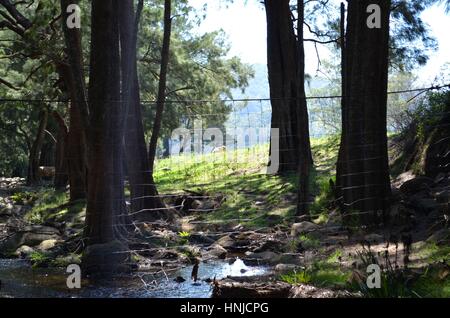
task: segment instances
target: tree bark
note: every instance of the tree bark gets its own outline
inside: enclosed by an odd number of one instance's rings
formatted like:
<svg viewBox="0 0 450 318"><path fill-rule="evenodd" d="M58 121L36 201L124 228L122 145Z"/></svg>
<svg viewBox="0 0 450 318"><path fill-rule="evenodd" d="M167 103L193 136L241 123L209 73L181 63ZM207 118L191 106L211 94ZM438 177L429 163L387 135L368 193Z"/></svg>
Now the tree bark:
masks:
<svg viewBox="0 0 450 318"><path fill-rule="evenodd" d="M138 24L142 7L142 2L139 3L136 15L133 14L133 4L131 0L120 1L120 28L122 59L121 63L123 79L122 84L122 100L124 101L127 115L125 125L125 155L130 185L131 203L131 210L137 220L144 221L151 221L161 216L160 209L166 208L159 197L153 177L147 150L144 131L140 99L140 91L137 70L137 49L136 44L138 28Z"/></svg>
<svg viewBox="0 0 450 318"><path fill-rule="evenodd" d="M85 235L84 239L88 246L83 258L82 264L86 274L105 275L124 270L124 264L128 258L127 247L123 240L119 241L123 234L122 230L123 226L120 221L126 212L124 192L123 157L124 139L123 124L124 116L120 93L120 53L118 15L119 8L117 0L93 0L91 18L91 44L89 98L90 122L88 192Z"/></svg>
<svg viewBox="0 0 450 318"><path fill-rule="evenodd" d="M58 125L58 131L56 139L55 154L55 170L54 187L58 190L63 189L67 186L68 180L68 147L67 149L68 141L68 129L61 115L55 110L52 114L54 118Z"/></svg>
<svg viewBox="0 0 450 318"><path fill-rule="evenodd" d="M149 154L150 168L153 174L156 153L157 143L159 137L164 109L164 105L166 96L167 76L170 51L170 45L172 25L171 8L171 0L165 0L164 5L164 29L163 42L161 54L161 62L159 80L158 93L156 107L156 112L149 148Z"/></svg>
<svg viewBox="0 0 450 318"><path fill-rule="evenodd" d="M297 63L298 56L297 51L297 46L289 4L289 0L265 0L267 27L268 72L272 110L271 128L279 129L279 173L297 170L299 161L299 146L297 129L296 125L297 115L298 80Z"/></svg>
<svg viewBox="0 0 450 318"><path fill-rule="evenodd" d="M78 4L79 0L61 0L62 26L65 39L67 53L68 65L63 65L61 71L71 100L69 113L70 117L69 125L68 146L68 159L69 173L70 195L70 201L74 201L86 198L87 186L87 170L88 160L87 156L88 152L87 138L89 134L89 112L86 95L86 91L83 67L83 53L81 43L81 33L79 29L71 29L67 28L66 22L68 15L67 10L67 6L71 4Z"/></svg>
<svg viewBox="0 0 450 318"><path fill-rule="evenodd" d="M312 169L313 163L311 148L309 128L309 120L305 89L305 64L304 41L303 23L304 21L304 4L303 0L299 0L297 4L298 19L297 22L297 64L297 79L298 83L297 90L297 107L296 105L297 114L296 127L298 131L299 169L299 184L297 208L297 215L304 215L308 214L310 203L311 205L310 190L310 170Z"/></svg>
<svg viewBox="0 0 450 318"><path fill-rule="evenodd" d="M357 0L349 0L348 5L348 15L345 58L343 117L342 145L343 149L340 165L343 200L343 205L348 219L355 220L356 216L362 224L371 225L378 224L387 217L391 192L389 173L387 143L387 98L390 1ZM381 9L381 28L370 29L367 24L367 19L369 15L366 11L369 4L378 4Z"/></svg>
<svg viewBox="0 0 450 318"><path fill-rule="evenodd" d="M346 87L345 81L346 67L346 41L345 18L345 4L341 2L340 9L340 34L341 56L341 96L342 94L341 103L341 112L342 116L341 120L342 122L341 127L344 127L346 120L345 116L347 112L345 105ZM341 134L340 145L336 167L336 180L334 192L335 200L338 206L342 211L344 210L342 193L343 173L342 174L343 166L343 158L345 151L344 149L345 145L342 132Z"/></svg>
<svg viewBox="0 0 450 318"><path fill-rule="evenodd" d="M48 109L43 109L39 115L39 123L36 135L29 154L29 162L27 180L27 185L31 186L36 185L40 182L39 171L40 155L45 136L45 130L47 126L48 118Z"/></svg>

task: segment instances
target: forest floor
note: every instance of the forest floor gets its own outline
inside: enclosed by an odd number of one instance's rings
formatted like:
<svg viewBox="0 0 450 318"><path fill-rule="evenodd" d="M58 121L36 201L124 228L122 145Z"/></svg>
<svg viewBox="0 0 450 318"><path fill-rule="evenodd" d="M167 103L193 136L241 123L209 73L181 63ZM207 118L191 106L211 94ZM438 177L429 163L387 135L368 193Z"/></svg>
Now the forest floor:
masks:
<svg viewBox="0 0 450 318"><path fill-rule="evenodd" d="M179 216L175 222L161 221L137 225L129 241L134 271L144 273L169 273L199 262L199 266L218 260L231 264L240 258L245 265L239 274L249 271L255 266L262 266L266 269L262 275L238 275L227 277L203 277L212 284L214 296L322 297L450 297L450 231L448 227L450 175L440 175L434 180L407 172L393 178L394 201L389 225L379 230L370 230L356 224L343 226L341 216L333 205L333 198L329 180L333 177L338 148L338 137L330 137L313 140L313 150L316 166L311 185L314 190L314 202L311 207L311 218L297 219L295 215L296 176L271 176L264 173L268 149L262 145L250 149L198 156L182 156L158 161L155 179L167 205L177 207ZM64 266L81 261L79 245L84 224L85 201L68 204L67 192L56 192L49 187L26 188L21 179L1 179L0 184L0 256L27 259L32 266ZM367 266L376 263L382 267L382 289L368 289L366 284ZM191 277L175 277L181 284Z"/></svg>

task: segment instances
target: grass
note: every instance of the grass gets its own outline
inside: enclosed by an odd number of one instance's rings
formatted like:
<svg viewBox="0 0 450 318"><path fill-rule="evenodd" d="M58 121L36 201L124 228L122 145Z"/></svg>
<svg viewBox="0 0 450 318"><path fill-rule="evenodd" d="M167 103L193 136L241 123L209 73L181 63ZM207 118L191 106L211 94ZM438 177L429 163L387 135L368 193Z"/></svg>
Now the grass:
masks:
<svg viewBox="0 0 450 318"><path fill-rule="evenodd" d="M285 282L296 285L297 284L311 284L318 287L341 288L346 288L351 275L351 271L342 267L335 263L331 263L327 260L323 261L317 261L308 267L302 270L283 275L281 275L280 279Z"/></svg>
<svg viewBox="0 0 450 318"><path fill-rule="evenodd" d="M240 223L252 228L271 226L281 223L286 220L292 220L295 214L295 194L297 190L297 177L294 173L281 176L265 174L269 151L268 145L258 145L249 149L243 149L212 154L187 154L160 160L156 164L155 180L161 193L175 193L188 190L207 195L220 195L226 197L226 201L216 210L202 217L206 221L234 222ZM312 139L312 150L315 160L318 164L311 177L311 190L317 196L311 208L312 216L319 217L319 221L325 221L328 210L328 205L332 197L329 179L333 179L334 169L339 147L339 136L333 136L316 139Z"/></svg>
<svg viewBox="0 0 450 318"><path fill-rule="evenodd" d="M297 190L297 177L294 173L281 176L277 175L269 175L265 174L269 153L269 145L258 145L248 149L241 149L212 154L186 154L156 161L155 178L160 193L165 194L183 193L187 190L206 195L226 197L226 199L217 210L199 217L205 221L240 223L252 228L272 226L291 220L295 214L295 194ZM311 177L312 192L317 196L311 208L311 213L321 221L325 221L331 196L329 181L332 177L339 147L339 136L317 139L312 139L312 150L317 166ZM68 205L68 194L64 192L57 192L48 188L42 188L32 192L18 192L14 197L17 201L34 203L33 207L26 217L31 223L40 224L50 220L61 221L70 219L77 214L79 219L84 210L85 202L79 202L73 205Z"/></svg>

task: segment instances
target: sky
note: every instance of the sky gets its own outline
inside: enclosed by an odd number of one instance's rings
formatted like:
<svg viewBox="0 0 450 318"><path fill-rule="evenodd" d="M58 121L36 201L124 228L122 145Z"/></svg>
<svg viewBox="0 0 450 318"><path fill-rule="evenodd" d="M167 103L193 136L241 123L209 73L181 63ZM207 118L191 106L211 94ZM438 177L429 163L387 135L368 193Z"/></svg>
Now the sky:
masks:
<svg viewBox="0 0 450 318"><path fill-rule="evenodd" d="M205 3L207 3L206 19L197 31L201 33L219 29L223 29L227 35L231 46L230 56L239 56L243 62L253 64L266 64L266 19L264 10L260 1L254 0L235 0L233 4L226 5L217 0L213 1L199 0L189 0L190 4L196 8L202 8ZM438 40L439 46L439 50L431 55L428 64L424 67L416 71L419 78L419 82L423 84L431 84L433 80L440 72L445 63L450 63L450 41L448 41L450 28L450 15L446 15L443 6L435 5L425 11L422 15L423 20L430 26L432 35ZM313 75L317 75L317 59L314 47L311 43L306 43L305 47L306 63L306 72ZM319 53L322 59L327 56L327 51L326 47L319 47ZM339 3L341 1L333 0Z"/></svg>

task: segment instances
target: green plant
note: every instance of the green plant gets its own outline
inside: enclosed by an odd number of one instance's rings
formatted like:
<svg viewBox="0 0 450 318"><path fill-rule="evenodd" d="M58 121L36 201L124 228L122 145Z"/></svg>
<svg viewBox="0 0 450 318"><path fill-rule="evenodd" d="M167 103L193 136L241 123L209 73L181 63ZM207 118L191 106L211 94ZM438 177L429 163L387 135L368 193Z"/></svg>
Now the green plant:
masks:
<svg viewBox="0 0 450 318"><path fill-rule="evenodd" d="M320 241L317 239L311 236L312 235L304 234L306 235L302 235L299 237L299 241L304 249L311 249L318 248L320 245Z"/></svg>
<svg viewBox="0 0 450 318"><path fill-rule="evenodd" d="M46 254L42 252L35 251L30 254L30 260L32 264L33 267L47 267L50 263L51 260L49 256Z"/></svg>

